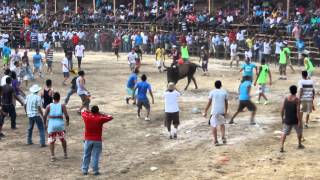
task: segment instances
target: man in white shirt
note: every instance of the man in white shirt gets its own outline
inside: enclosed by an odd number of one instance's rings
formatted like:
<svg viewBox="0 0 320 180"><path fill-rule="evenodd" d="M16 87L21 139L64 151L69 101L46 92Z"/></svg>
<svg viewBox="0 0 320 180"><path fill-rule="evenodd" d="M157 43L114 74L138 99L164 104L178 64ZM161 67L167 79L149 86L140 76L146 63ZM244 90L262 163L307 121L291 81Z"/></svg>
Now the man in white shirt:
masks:
<svg viewBox="0 0 320 180"><path fill-rule="evenodd" d="M251 62L252 60L252 53L250 49L246 49L245 53L245 57L246 61L247 61Z"/></svg>
<svg viewBox="0 0 320 180"><path fill-rule="evenodd" d="M70 68L69 59L68 61L69 57L64 57L62 61L61 62L62 66L62 70L64 78L63 85L67 85L66 84L67 79L68 81Z"/></svg>
<svg viewBox="0 0 320 180"><path fill-rule="evenodd" d="M179 112L178 99L181 95L181 93L175 88L175 84L172 82L171 82L168 84L168 88L166 92L165 90L164 96L165 104L165 117L166 115L165 122L165 126L166 126L169 133L169 139L173 139L172 138L176 139L177 137L177 130L180 123L179 118ZM171 124L173 124L174 127L171 131Z"/></svg>
<svg viewBox="0 0 320 180"><path fill-rule="evenodd" d="M6 80L9 76L10 78L10 69L6 69L4 73L5 74L1 79L1 86L7 85L6 84Z"/></svg>
<svg viewBox="0 0 320 180"><path fill-rule="evenodd" d="M279 39L277 39L275 43L275 51L276 59L279 59L280 51L281 53L281 48L283 45L282 41Z"/></svg>
<svg viewBox="0 0 320 180"><path fill-rule="evenodd" d="M78 61L78 68L80 71L81 67L81 63L82 59L84 56L84 52L85 48L81 41L80 40L77 46L76 44L75 50L74 52L76 57Z"/></svg>
<svg viewBox="0 0 320 180"><path fill-rule="evenodd" d="M266 39L263 44L263 58L265 59L266 63L270 63L271 55L271 40Z"/></svg>
<svg viewBox="0 0 320 180"><path fill-rule="evenodd" d="M133 71L135 69L136 65L136 60L138 57L139 56L135 53L135 49L133 47L131 51L128 55L128 62L130 70Z"/></svg>
<svg viewBox="0 0 320 180"><path fill-rule="evenodd" d="M246 30L240 30L236 35L236 40L237 40L240 47L245 47L245 43L244 32L245 34Z"/></svg>
<svg viewBox="0 0 320 180"><path fill-rule="evenodd" d="M145 34L142 36L143 42L143 52L147 52L147 46L148 40L148 36L149 35Z"/></svg>
<svg viewBox="0 0 320 180"><path fill-rule="evenodd" d="M231 59L230 63L230 67L232 67L233 60L234 61L236 61L237 65L238 68L239 64L239 59L237 53L237 45L235 41L234 40L230 46L230 57L231 57L230 61Z"/></svg>
<svg viewBox="0 0 320 180"><path fill-rule="evenodd" d="M224 58L227 59L228 57L228 53L230 50L230 42L227 32L223 40L224 42L224 50L225 54L224 52Z"/></svg>
<svg viewBox="0 0 320 180"><path fill-rule="evenodd" d="M308 78L308 72L306 71L302 71L302 78L299 82L298 84L300 95L299 93L299 97L301 102L301 118L303 118L303 113L307 113L306 114L305 128L308 128L309 118L312 111L314 107L313 104L314 99L315 95L314 83L313 80L309 79ZM301 120L302 122L302 119Z"/></svg>
<svg viewBox="0 0 320 180"><path fill-rule="evenodd" d="M221 90L222 84L219 80L215 82L215 88L217 89L212 90L209 95L209 100L203 114L204 117L207 117L207 112L211 105L212 105L211 114L209 122L212 128L213 140L213 142L216 146L220 144L219 143L217 137L217 127L220 126L221 133L222 139L223 144L226 144L225 131L225 117L227 113L228 109L228 95L226 91L222 89Z"/></svg>
<svg viewBox="0 0 320 180"><path fill-rule="evenodd" d="M40 32L38 34L38 47L41 48L43 47L44 40L45 36L44 38L44 33Z"/></svg>

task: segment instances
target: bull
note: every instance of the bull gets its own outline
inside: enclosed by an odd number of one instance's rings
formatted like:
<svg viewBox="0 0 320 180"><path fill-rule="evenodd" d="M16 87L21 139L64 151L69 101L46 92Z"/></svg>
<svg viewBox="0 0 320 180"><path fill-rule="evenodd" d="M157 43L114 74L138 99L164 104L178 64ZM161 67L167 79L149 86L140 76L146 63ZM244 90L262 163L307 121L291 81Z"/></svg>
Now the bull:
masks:
<svg viewBox="0 0 320 180"><path fill-rule="evenodd" d="M163 61L164 72L165 70L167 73L167 79L168 83L171 82L177 84L178 81L187 77L188 81L185 89L186 91L191 81L192 80L195 86L195 89L199 89L198 88L196 81L196 78L195 80L194 75L198 67L200 67L200 66L194 63L191 63L179 65L173 64L169 67L166 66Z"/></svg>

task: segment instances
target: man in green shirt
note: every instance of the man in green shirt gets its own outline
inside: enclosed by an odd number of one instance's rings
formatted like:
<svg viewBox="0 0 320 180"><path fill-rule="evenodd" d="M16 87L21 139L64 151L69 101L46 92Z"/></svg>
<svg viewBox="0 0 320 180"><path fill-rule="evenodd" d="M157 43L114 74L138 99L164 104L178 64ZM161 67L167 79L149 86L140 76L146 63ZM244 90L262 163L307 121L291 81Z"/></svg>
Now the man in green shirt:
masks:
<svg viewBox="0 0 320 180"><path fill-rule="evenodd" d="M303 53L302 56L304 60L304 65L305 69L308 73L308 79L311 79L312 76L314 71L314 66L310 59L306 53Z"/></svg>
<svg viewBox="0 0 320 180"><path fill-rule="evenodd" d="M284 41L284 47L281 47L279 63L279 68L280 76L279 80L284 80L288 79L286 77L286 67L288 63L290 67L291 66L292 66L289 58L290 58L291 51L290 50L286 45Z"/></svg>
<svg viewBox="0 0 320 180"><path fill-rule="evenodd" d="M266 84L268 75L269 77L269 81L270 87L272 84L272 79L270 70L268 66L265 62L265 59L262 59L261 62L261 67L259 68L259 72L255 81L254 85L256 86L257 82L259 85L259 93L258 100L255 102L258 104L260 104L260 100L262 96L265 100L265 103L263 104L267 105L269 103L267 97L265 96Z"/></svg>
<svg viewBox="0 0 320 180"><path fill-rule="evenodd" d="M181 58L183 59L184 63L188 62L189 58L189 54L187 45L184 43L181 47Z"/></svg>

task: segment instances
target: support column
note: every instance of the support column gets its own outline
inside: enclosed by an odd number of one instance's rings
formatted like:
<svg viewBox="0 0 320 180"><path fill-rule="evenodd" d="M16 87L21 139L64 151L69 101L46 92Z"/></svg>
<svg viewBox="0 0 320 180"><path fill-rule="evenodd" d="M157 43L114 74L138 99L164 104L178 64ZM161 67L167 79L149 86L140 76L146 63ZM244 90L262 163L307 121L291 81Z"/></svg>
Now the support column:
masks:
<svg viewBox="0 0 320 180"><path fill-rule="evenodd" d="M136 0L133 0L133 6L132 4L133 14L135 14L135 12Z"/></svg>
<svg viewBox="0 0 320 180"><path fill-rule="evenodd" d="M45 6L45 20L47 20L47 0L44 0Z"/></svg>
<svg viewBox="0 0 320 180"><path fill-rule="evenodd" d="M96 0L93 0L93 9L95 13L96 7Z"/></svg>
<svg viewBox="0 0 320 180"><path fill-rule="evenodd" d="M211 0L208 0L208 9L210 15L211 13Z"/></svg>
<svg viewBox="0 0 320 180"><path fill-rule="evenodd" d="M75 0L75 13L77 13L78 7L78 0Z"/></svg>
<svg viewBox="0 0 320 180"><path fill-rule="evenodd" d="M250 15L250 0L247 0L247 15Z"/></svg>
<svg viewBox="0 0 320 180"><path fill-rule="evenodd" d="M115 16L116 12L116 0L113 0L113 13Z"/></svg>
<svg viewBox="0 0 320 180"><path fill-rule="evenodd" d="M180 9L180 0L177 0L177 8L179 12Z"/></svg>
<svg viewBox="0 0 320 180"><path fill-rule="evenodd" d="M57 12L57 0L54 0L54 11L56 15Z"/></svg>
<svg viewBox="0 0 320 180"><path fill-rule="evenodd" d="M287 18L289 21L290 15L290 0L287 0Z"/></svg>

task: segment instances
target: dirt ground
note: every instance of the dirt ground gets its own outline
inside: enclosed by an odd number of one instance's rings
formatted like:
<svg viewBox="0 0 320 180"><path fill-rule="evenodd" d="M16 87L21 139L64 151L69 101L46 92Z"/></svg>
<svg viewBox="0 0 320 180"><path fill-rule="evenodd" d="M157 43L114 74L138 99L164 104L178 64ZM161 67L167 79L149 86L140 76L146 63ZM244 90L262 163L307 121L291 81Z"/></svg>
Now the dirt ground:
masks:
<svg viewBox="0 0 320 180"><path fill-rule="evenodd" d="M258 124L254 126L249 126L249 112L241 113L235 121L236 125L226 125L228 141L227 145L215 147L212 143L211 132L206 119L199 114L192 114L192 108L199 108L202 112L206 104L209 91L213 89L215 80L222 79L223 87L229 92L229 117L235 112L238 102L237 90L240 80L240 75L237 68L230 69L225 60L210 60L209 69L210 76L203 76L200 70L196 73L199 89L195 90L192 83L187 91L183 91L183 95L180 99L180 114L181 124L179 128L177 140L169 140L163 124L164 118L164 103L162 95L166 87L166 74L157 72L153 56L143 56L141 71L147 75L155 96L155 102L152 106L151 121L147 122L136 118L136 107L125 103L125 87L129 72L125 54L121 54L120 61L116 61L113 53L99 53L87 52L84 61L83 67L86 72L87 86L92 95L92 103L100 106L101 111L112 114L115 119L104 126L103 141L103 152L100 164L100 170L102 174L98 178L91 175L83 177L80 170L83 144L82 137L84 125L81 118L76 112L80 104L80 99L77 95L73 95L68 106L68 111L71 117L70 125L67 129L67 136L69 159L64 159L60 142L57 143L56 150L57 162L50 162L49 148L40 148L37 128L35 128L33 137L35 145L26 145L26 140L28 121L22 107L17 107L17 122L18 130L11 131L9 117L6 121L3 132L7 135L0 142L0 179L92 179L139 180L143 179L158 180L230 179L320 179L320 147L317 143L319 139L320 118L318 112L312 113L310 128L304 130L305 144L305 150L298 150L295 132L288 138L285 148L287 153L280 154L279 149L279 141L281 126L279 111L281 101L288 92L289 85L296 84L300 78L300 73L289 73L287 81L279 81L275 66L271 65L273 73L273 85L267 94L271 101L270 105L259 105L256 120ZM62 77L60 61L63 53L55 53L54 75L45 75L45 79L49 78L53 80L54 89L58 91L65 97L68 87L62 85ZM182 90L187 80L181 80L177 87ZM150 167L158 167L156 171L151 171ZM319 83L318 72L314 78ZM36 81L43 85L44 79ZM256 94L257 88L252 92Z"/></svg>

